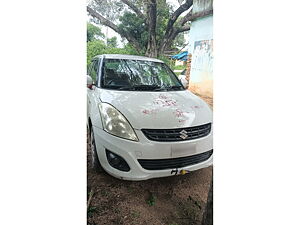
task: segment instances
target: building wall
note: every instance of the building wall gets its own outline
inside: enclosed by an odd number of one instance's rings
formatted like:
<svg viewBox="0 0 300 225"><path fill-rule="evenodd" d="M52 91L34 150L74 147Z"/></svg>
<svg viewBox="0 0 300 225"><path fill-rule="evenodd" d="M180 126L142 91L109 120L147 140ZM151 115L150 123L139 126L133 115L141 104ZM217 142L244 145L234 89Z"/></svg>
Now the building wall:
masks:
<svg viewBox="0 0 300 225"><path fill-rule="evenodd" d="M207 11L213 9L213 0L193 0L193 13L203 11Z"/></svg>
<svg viewBox="0 0 300 225"><path fill-rule="evenodd" d="M191 63L191 68L189 78L189 89L199 94L210 95L212 96L213 90L213 15L198 19L192 22L190 31L189 36L189 41L190 45L189 48L189 52L192 56ZM194 5L193 12L199 12L199 11L211 9L212 5L212 1L198 1L194 0Z"/></svg>

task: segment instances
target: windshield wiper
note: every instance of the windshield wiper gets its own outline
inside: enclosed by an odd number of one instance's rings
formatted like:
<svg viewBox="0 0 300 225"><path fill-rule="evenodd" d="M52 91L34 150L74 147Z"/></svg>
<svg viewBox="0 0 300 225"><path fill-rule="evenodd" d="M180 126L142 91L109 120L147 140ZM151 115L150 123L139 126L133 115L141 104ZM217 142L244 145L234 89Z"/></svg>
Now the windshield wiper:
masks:
<svg viewBox="0 0 300 225"><path fill-rule="evenodd" d="M168 90L181 90L184 88L181 86L176 85L174 86L169 86L165 88Z"/></svg>
<svg viewBox="0 0 300 225"><path fill-rule="evenodd" d="M164 91L177 90L182 90L182 86L179 86L175 85L177 86L164 86L154 89L154 91L163 91L166 90Z"/></svg>
<svg viewBox="0 0 300 225"><path fill-rule="evenodd" d="M112 86L110 87L119 90L128 90L132 91L137 90L148 91L161 91L178 90L182 90L182 86L167 86L149 85L135 85L131 86Z"/></svg>
<svg viewBox="0 0 300 225"><path fill-rule="evenodd" d="M124 86L126 87L121 87L117 89L119 90L136 90L135 87L131 86Z"/></svg>
<svg viewBox="0 0 300 225"><path fill-rule="evenodd" d="M160 87L153 89L153 91L167 91L169 90L165 87Z"/></svg>
<svg viewBox="0 0 300 225"><path fill-rule="evenodd" d="M158 88L160 86L154 85L135 85L131 86L126 86L118 88L120 90L153 90Z"/></svg>

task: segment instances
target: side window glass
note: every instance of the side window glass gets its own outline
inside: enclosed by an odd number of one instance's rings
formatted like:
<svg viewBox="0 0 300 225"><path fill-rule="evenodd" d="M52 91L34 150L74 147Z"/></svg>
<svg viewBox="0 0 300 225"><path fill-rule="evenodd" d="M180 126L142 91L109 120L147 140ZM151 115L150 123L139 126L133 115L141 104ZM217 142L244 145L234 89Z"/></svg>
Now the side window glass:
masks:
<svg viewBox="0 0 300 225"><path fill-rule="evenodd" d="M88 74L90 77L91 75L91 71L94 65L94 62L96 61L92 61L89 66L88 69L87 75Z"/></svg>
<svg viewBox="0 0 300 225"><path fill-rule="evenodd" d="M90 74L89 74L92 78L94 82L96 82L98 73L98 60L95 60L95 62L94 60L90 70Z"/></svg>

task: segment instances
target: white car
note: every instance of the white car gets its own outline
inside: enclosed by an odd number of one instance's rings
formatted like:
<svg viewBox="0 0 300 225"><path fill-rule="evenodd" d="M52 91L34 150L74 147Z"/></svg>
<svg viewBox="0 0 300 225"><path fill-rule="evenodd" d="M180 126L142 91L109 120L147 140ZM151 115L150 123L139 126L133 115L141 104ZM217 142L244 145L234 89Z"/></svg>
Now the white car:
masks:
<svg viewBox="0 0 300 225"><path fill-rule="evenodd" d="M87 80L87 121L91 144L93 167L97 170L103 169L111 175L120 179L131 180L144 180L152 178L163 177L188 173L212 165L213 155L212 111L206 103L186 89L169 67L160 60L146 57L126 55L106 55L95 56L88 71Z"/></svg>

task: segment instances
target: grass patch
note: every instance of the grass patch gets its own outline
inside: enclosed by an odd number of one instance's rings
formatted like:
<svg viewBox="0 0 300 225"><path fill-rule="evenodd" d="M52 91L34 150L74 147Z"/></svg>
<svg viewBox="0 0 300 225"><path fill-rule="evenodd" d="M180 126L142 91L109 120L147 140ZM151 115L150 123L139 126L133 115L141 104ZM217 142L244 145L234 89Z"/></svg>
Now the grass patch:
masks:
<svg viewBox="0 0 300 225"><path fill-rule="evenodd" d="M87 216L90 217L99 210L96 208L98 207L92 206L88 208L87 212Z"/></svg>
<svg viewBox="0 0 300 225"><path fill-rule="evenodd" d="M130 186L128 186L127 189L129 193L133 193L134 189Z"/></svg>
<svg viewBox="0 0 300 225"><path fill-rule="evenodd" d="M147 204L150 206L154 206L155 204L156 198L153 193L150 193L149 199L147 200Z"/></svg>
<svg viewBox="0 0 300 225"><path fill-rule="evenodd" d="M109 192L103 189L100 191L100 192L102 196L107 197L109 194Z"/></svg>
<svg viewBox="0 0 300 225"><path fill-rule="evenodd" d="M131 214L133 218L139 218L140 216L140 212L136 211L132 211L132 213Z"/></svg>
<svg viewBox="0 0 300 225"><path fill-rule="evenodd" d="M177 211L178 217L181 221L180 225L195 225L200 223L201 219L201 207L201 202L192 198L190 195L187 200L182 202L178 205Z"/></svg>
<svg viewBox="0 0 300 225"><path fill-rule="evenodd" d="M176 65L178 66L174 66L173 69L174 70L182 70L186 69L186 65Z"/></svg>

